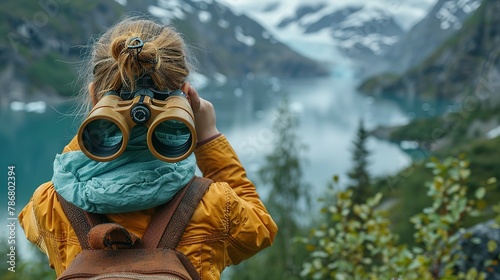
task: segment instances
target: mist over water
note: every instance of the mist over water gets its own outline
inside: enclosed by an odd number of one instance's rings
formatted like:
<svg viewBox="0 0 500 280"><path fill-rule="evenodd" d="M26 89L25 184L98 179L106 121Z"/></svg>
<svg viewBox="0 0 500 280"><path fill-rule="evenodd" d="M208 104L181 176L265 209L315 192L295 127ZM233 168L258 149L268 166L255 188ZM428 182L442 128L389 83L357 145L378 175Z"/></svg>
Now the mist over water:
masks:
<svg viewBox="0 0 500 280"><path fill-rule="evenodd" d="M321 190L334 175L341 175L341 183L345 178L344 174L351 168L352 145L360 120L363 119L366 127L372 129L380 125L398 125L408 122L407 113L401 110L397 103L389 100L376 99L358 94L355 90L355 80L351 78L331 76L324 78L301 80L273 81L279 85L265 87L262 91L258 87L237 88L234 95L227 89L228 95L222 96L208 94L206 97L212 101L217 111L219 128L229 139L247 169L250 178L257 178L256 172L262 165L265 155L269 154L275 144L275 136L273 130L273 121L277 118L276 108L286 94L290 102L291 110L299 120L298 138L307 148L302 155L304 159L304 180L312 185L315 193ZM371 174L379 176L395 172L409 164L410 158L397 145L380 140L369 138L368 147L372 154L369 159ZM227 102L233 106L226 106Z"/></svg>

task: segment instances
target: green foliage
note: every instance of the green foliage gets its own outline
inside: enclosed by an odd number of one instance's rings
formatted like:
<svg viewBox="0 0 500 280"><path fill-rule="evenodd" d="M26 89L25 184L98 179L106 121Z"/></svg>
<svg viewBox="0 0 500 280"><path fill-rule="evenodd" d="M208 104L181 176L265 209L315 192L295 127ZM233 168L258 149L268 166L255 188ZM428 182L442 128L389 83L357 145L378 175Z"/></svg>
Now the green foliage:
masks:
<svg viewBox="0 0 500 280"><path fill-rule="evenodd" d="M445 136L444 134L439 132L443 129L443 123L440 118L426 118L422 119L418 119L411 122L411 125L401 126L403 127L398 128L391 133L390 138L393 141L411 140L426 141L436 141L440 139Z"/></svg>
<svg viewBox="0 0 500 280"><path fill-rule="evenodd" d="M369 136L367 130L365 129L363 121L361 120L358 128L356 138L353 143L354 147L353 154L353 159L354 165L352 169L348 172L348 176L351 182L349 188L353 189L353 198L352 196L353 203L358 204L364 202L370 196L372 192L371 188L370 177L367 169L368 163L369 152L366 146L366 142Z"/></svg>
<svg viewBox="0 0 500 280"><path fill-rule="evenodd" d="M259 254L258 258L254 258L235 268L234 279L262 279L263 275L261 268L265 266L270 267L265 273L265 279L286 279L298 275L300 271L300 266L305 256L305 251L303 247L293 241L293 237L304 234L298 219L303 215L304 206L309 205L309 186L303 182L303 166L304 162L301 156L302 152L306 147L301 143L297 133L298 117L291 111L288 99L285 97L278 109L277 116L272 128L275 133L275 139L272 151L266 158L266 162L258 172L263 185L271 188L265 204L269 212L278 226L279 230L272 246Z"/></svg>
<svg viewBox="0 0 500 280"><path fill-rule="evenodd" d="M468 180L470 186L474 188L479 186L484 178L493 177L500 178L500 158L498 154L500 147L499 138L491 139L482 138L487 131L488 126L483 124L499 122L500 114L500 106L483 104L471 111L463 110L447 114L443 117L437 118L417 120L395 131L390 140L418 140L428 144L441 143L448 143L432 153L439 158L445 158L449 155L465 154L470 161L471 176ZM411 227L408 221L410 217L416 214L429 202L430 198L426 195L422 182L432 180L432 175L425 170L425 166L419 163L415 163L393 176L388 176L379 181L375 188L379 189L384 188L384 197L390 196L398 199L390 214L390 218L394 223L394 230L400 237L402 242L413 243ZM487 198L488 203L500 200L500 190L493 190ZM469 218L464 221L467 227L485 218ZM419 151L411 151L421 159L426 157L424 153ZM479 137L471 127L476 127L481 129Z"/></svg>
<svg viewBox="0 0 500 280"><path fill-rule="evenodd" d="M125 8L114 1L91 0L87 1L53 1L5 0L0 2L0 32L4 39L0 43L0 52L8 54L3 56L4 64L14 67L16 80L25 83L29 93L50 92L65 96L72 96L76 92L74 83L76 75L73 63L86 55L86 50L83 46L88 42L90 37L102 32L119 18L125 12ZM24 30L29 27L29 32Z"/></svg>
<svg viewBox="0 0 500 280"><path fill-rule="evenodd" d="M431 168L434 178L427 186L427 195L432 199L432 205L410 219L416 230L414 237L417 245L411 249L397 243L397 236L392 233L389 221L379 205L382 195L378 194L361 204L353 204L352 199L352 190L334 192L333 187L329 185L328 194L322 201L325 205L321 211L324 219L322 225L312 229L308 237L297 238L310 252L308 260L303 264L302 277L309 279L390 279L397 277L408 279L485 279L486 273L472 269L465 273L455 273L454 268L459 260L459 255L453 253L457 249L457 244L460 238L466 238L463 222L465 217L482 215L487 206L485 199L487 192L495 186L496 180L492 178L471 193L468 189L468 180L471 174L468 161L461 159L449 158L441 162L435 159L427 163L427 167ZM496 248L497 244L489 241L488 245L490 249Z"/></svg>
<svg viewBox="0 0 500 280"><path fill-rule="evenodd" d="M432 203L431 199L426 194L425 185L421 182L431 181L433 177L431 173L426 169L424 163L415 163L395 176L389 176L378 182L376 186L377 189L384 187L384 197L391 198L394 203L391 208L389 214L389 218L393 223L392 228L395 234L399 235L401 243L413 245L415 242L413 238L414 230L409 218L421 212L424 207Z"/></svg>
<svg viewBox="0 0 500 280"><path fill-rule="evenodd" d="M273 217L276 222L295 226L297 218L293 213L299 213L300 211L296 204L304 199L307 201L309 196L308 187L302 180L304 162L300 155L306 147L301 142L297 134L298 120L297 116L291 111L288 99L285 97L278 109L277 117L273 125L273 130L276 134L275 144L272 153L266 156L266 162L259 171L259 175L263 184L269 184L272 186L266 206L273 213Z"/></svg>
<svg viewBox="0 0 500 280"><path fill-rule="evenodd" d="M11 266L7 261L2 261L0 267L0 279L5 280L27 279L48 280L52 280L56 278L55 271L48 266L47 262L47 258L40 250L30 243L28 250L20 251L17 246L15 269L14 272L7 270ZM5 241L0 241L0 252L8 252L9 245ZM27 258L26 254L33 255L29 258Z"/></svg>
<svg viewBox="0 0 500 280"><path fill-rule="evenodd" d="M15 33L16 24L20 22L26 23L35 27L40 32L52 35L57 38L62 39L71 44L80 44L85 43L89 38L89 30L102 31L104 20L108 22L113 22L126 11L124 7L114 1L91 0L85 1L53 1L5 0L0 3L0 31L6 32L0 34ZM98 21L93 18L94 14L99 14L100 17ZM1 45L7 42L0 42Z"/></svg>
<svg viewBox="0 0 500 280"><path fill-rule="evenodd" d="M400 79L399 75L392 73L384 73L379 76L372 77L368 79L358 86L358 90L362 92L369 93L374 93L376 92L378 88L382 88L388 85L395 83Z"/></svg>
<svg viewBox="0 0 500 280"><path fill-rule="evenodd" d="M463 223L465 216L480 216L486 208L486 203L484 199L486 192L493 185L482 186L476 189L473 196L468 195L468 180L471 174L468 161L460 159L449 158L441 162L434 158L426 165L433 169L434 179L428 185L427 195L432 198L432 206L425 208L423 212L411 218L416 230L414 237L421 246L424 253L420 255L419 265L427 265L434 279L451 279L455 274L454 267L457 261L458 255L453 255L452 251L456 249L457 242L463 236L459 233L464 232ZM456 279L463 279L464 275L459 275Z"/></svg>
<svg viewBox="0 0 500 280"><path fill-rule="evenodd" d="M394 223L393 228L394 232L400 236L401 242L410 244L414 243L412 226L409 221L410 218L418 213L427 205L431 203L431 198L426 194L426 190L422 182L433 180L432 174L427 171L425 165L420 163L416 163L394 176L389 176L377 182L376 189L380 189L385 186L384 197L391 197L395 202L389 214L390 220ZM435 153L436 157L443 158L450 154L464 154L470 162L469 168L471 173L468 179L469 195L473 195L474 190L480 187L485 178L493 177L500 178L500 159L497 155L500 148L500 142L497 138L492 140L483 139L470 140L468 143L444 149ZM464 226L468 227L492 217L492 213L484 217L464 217ZM495 203L500 200L500 192L497 188L490 191L488 196L485 199L488 204Z"/></svg>
<svg viewBox="0 0 500 280"><path fill-rule="evenodd" d="M494 139L482 139L470 140L466 143L448 148L437 152L437 156L443 156L446 154L465 154L471 163L470 169L472 174L469 180L471 185L476 187L480 185L483 178L492 177L500 178L500 157L498 157L498 152L500 149L500 138L498 137ZM496 200L500 199L500 192L496 190L491 194ZM493 200L489 201L493 203Z"/></svg>
<svg viewBox="0 0 500 280"><path fill-rule="evenodd" d="M403 273L402 267L411 262L411 253L402 246L397 245L397 237L392 234L389 227L390 223L381 210L377 209L382 197L380 193L369 199L363 204L352 204L352 189L340 192L335 191L332 184L328 189L325 199L321 200L326 206L320 210L325 220L318 228L313 228L309 236L304 238L297 238L298 242L305 244L311 256L303 265L301 276L305 279L390 279Z"/></svg>
<svg viewBox="0 0 500 280"><path fill-rule="evenodd" d="M61 56L55 53L51 53L38 59L31 64L30 65L27 73L30 79L36 84L40 86L49 85L53 86L57 91L59 93L66 96L71 96L74 94L71 83L76 77L74 72L69 62L61 60Z"/></svg>
<svg viewBox="0 0 500 280"><path fill-rule="evenodd" d="M470 131L474 124L479 127L481 123L493 122L500 119L500 105L482 104L478 104L473 109L469 108L462 108L462 110L455 112L449 112L442 116L429 118L417 119L404 126L398 127L390 134L389 139L392 141L413 140L429 144L433 144L439 140L445 138L451 140L451 146L455 146L459 144L466 144L477 139L486 133L485 131L479 131L479 136L474 132Z"/></svg>

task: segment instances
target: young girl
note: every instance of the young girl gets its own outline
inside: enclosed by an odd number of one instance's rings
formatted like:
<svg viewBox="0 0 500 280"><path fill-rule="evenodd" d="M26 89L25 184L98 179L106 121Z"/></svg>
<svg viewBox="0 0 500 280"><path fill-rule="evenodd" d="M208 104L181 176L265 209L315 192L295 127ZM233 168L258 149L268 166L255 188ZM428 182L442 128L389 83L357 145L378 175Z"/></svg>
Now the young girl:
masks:
<svg viewBox="0 0 500 280"><path fill-rule="evenodd" d="M199 96L196 90L184 81L189 73L184 42L174 29L149 20L139 19L126 19L110 29L94 44L87 78L88 90L81 91L85 98L82 106L90 110L109 90L118 92L123 88L134 89L137 78L149 74L157 91L171 91L180 89L186 94L194 114L198 143L193 155L179 162L171 163L162 161L152 156L140 130L132 131L127 148L118 159L107 162L95 162L82 153L76 137L64 148L63 153L56 156L52 181L40 185L18 217L28 239L35 244L48 256L50 265L59 275L67 268L82 249L57 197L56 192L71 203L87 211L105 214L110 222L118 223L137 236L142 237L157 206L169 201L173 195L192 179L197 165L205 177L214 180L197 207L176 249L187 256L203 279L219 279L224 268L232 264L237 264L272 244L277 228L260 199L253 184L248 178L237 156L225 137L217 130L215 112L212 104ZM139 40L144 43L140 49L127 47Z"/></svg>

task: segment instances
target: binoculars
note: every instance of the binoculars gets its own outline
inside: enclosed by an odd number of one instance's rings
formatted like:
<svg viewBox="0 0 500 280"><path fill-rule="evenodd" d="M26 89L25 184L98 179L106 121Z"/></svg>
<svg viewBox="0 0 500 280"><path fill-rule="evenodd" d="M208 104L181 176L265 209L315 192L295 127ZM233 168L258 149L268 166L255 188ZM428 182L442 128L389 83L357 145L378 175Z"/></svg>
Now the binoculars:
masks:
<svg viewBox="0 0 500 280"><path fill-rule="evenodd" d="M178 162L188 157L196 147L197 137L194 122L194 115L186 96L179 90L172 92L160 92L150 88L140 87L133 92L119 93L113 91L107 92L94 107L78 130L78 142L83 153L91 159L97 161L110 161L118 157L126 148L132 128L138 125L145 125L147 129L146 140L148 148L155 157L167 162Z"/></svg>

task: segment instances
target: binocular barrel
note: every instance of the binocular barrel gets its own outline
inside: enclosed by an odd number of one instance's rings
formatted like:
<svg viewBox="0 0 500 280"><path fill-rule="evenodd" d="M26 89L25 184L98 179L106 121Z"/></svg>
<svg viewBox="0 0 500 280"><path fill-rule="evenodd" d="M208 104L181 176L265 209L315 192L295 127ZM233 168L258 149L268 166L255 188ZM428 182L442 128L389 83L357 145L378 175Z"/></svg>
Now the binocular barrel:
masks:
<svg viewBox="0 0 500 280"><path fill-rule="evenodd" d="M170 96L164 101L155 100L148 96L140 95L131 100L123 101L118 95L107 95L100 100L80 127L78 133L78 142L83 153L93 160L98 161L110 161L120 156L126 148L132 128L138 125L144 125L148 128L146 136L147 145L151 153L156 157L167 162L178 162L188 157L193 151L196 145L197 137L194 122L194 115L187 99L183 96Z"/></svg>

